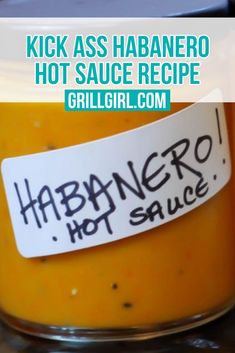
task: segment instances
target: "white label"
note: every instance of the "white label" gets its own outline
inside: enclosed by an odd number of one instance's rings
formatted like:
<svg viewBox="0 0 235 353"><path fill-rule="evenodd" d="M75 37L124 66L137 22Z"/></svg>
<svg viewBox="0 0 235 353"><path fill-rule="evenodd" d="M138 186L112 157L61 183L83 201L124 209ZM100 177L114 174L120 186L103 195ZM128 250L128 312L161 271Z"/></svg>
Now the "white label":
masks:
<svg viewBox="0 0 235 353"><path fill-rule="evenodd" d="M3 177L13 225L18 249L24 257L32 257L63 253L111 242L140 233L176 219L204 203L223 188L230 178L231 168L228 139L223 105L219 103L213 104L198 103L188 108L166 118L130 131L92 142L58 150L13 158L3 160L2 168Z"/></svg>

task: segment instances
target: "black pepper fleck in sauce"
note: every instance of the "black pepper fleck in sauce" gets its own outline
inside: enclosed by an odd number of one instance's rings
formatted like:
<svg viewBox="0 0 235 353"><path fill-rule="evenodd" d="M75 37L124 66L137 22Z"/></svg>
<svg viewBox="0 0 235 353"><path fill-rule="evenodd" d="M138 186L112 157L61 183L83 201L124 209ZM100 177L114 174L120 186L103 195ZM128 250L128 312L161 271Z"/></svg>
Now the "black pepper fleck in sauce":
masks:
<svg viewBox="0 0 235 353"><path fill-rule="evenodd" d="M117 283L113 283L111 287L113 290L117 290L118 288L118 284Z"/></svg>
<svg viewBox="0 0 235 353"><path fill-rule="evenodd" d="M124 307L122 308L129 309L133 307L133 304L129 302L125 302L125 304L124 302L122 306Z"/></svg>
<svg viewBox="0 0 235 353"><path fill-rule="evenodd" d="M46 262L47 260L47 258L45 257L41 257L40 260L42 262Z"/></svg>
<svg viewBox="0 0 235 353"><path fill-rule="evenodd" d="M50 144L49 143L46 147L47 150L55 150L56 148L54 145Z"/></svg>

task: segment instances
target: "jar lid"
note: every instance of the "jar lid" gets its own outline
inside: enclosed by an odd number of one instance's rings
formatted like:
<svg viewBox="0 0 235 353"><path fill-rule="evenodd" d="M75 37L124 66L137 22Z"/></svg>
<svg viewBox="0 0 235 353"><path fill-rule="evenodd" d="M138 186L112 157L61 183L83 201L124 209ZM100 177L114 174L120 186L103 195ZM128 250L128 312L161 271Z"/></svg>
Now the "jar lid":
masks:
<svg viewBox="0 0 235 353"><path fill-rule="evenodd" d="M228 0L156 0L84 0L28 0L0 0L0 17L162 17L185 16L203 16L222 15L226 13L228 9Z"/></svg>

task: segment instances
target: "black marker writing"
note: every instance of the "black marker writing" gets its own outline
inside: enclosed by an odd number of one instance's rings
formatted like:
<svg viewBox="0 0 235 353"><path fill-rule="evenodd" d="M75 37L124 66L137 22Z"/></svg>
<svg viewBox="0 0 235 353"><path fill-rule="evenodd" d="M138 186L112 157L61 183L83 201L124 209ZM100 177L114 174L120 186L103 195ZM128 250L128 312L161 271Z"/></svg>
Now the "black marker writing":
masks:
<svg viewBox="0 0 235 353"><path fill-rule="evenodd" d="M25 202L29 202L25 205L24 206L23 202L19 189L18 185L15 181L14 185L20 205L21 209L20 212L23 217L25 224L29 224L28 219L26 213L30 210L33 212L34 218L38 227L38 228L42 228L40 221L37 214L35 205L37 202L37 200L33 199L30 190L29 183L28 179L24 179L24 181L26 188L26 194L28 198L29 199Z"/></svg>
<svg viewBox="0 0 235 353"><path fill-rule="evenodd" d="M61 194L61 204L65 206L65 216L70 217L81 210L84 206L86 201L85 197L79 193L78 194L79 187L79 183L76 181L71 181L66 183L55 189L55 193ZM72 205L73 202L73 207Z"/></svg>
<svg viewBox="0 0 235 353"><path fill-rule="evenodd" d="M210 135L205 134L192 141L186 138L176 141L170 146L159 151L153 151L147 154L143 161L129 160L121 166L122 173L115 170L104 178L94 173L89 174L84 180L80 180L78 174L77 179L69 180L55 186L43 185L37 192L26 177L23 182L15 182L14 186L19 203L19 209L25 225L34 222L38 228L43 229L43 225L52 221L61 221L61 226L65 226L72 244L82 240L86 237L94 236L101 228L104 234L113 235L112 216L120 205L125 204L131 197L132 203L136 200L138 207L128 212L130 225L137 226L145 222L161 222L167 217L174 217L184 209L193 205L198 199L206 196L209 190L209 186L202 175L201 166L207 162L211 155L213 147L213 140ZM177 190L172 190L172 197L167 197L163 200L158 200L158 192L168 188L172 180L182 183L180 196ZM182 184L184 180L192 180L192 185ZM145 202L145 207L138 205L139 202ZM151 202L146 206L147 199L151 197Z"/></svg>
<svg viewBox="0 0 235 353"><path fill-rule="evenodd" d="M221 131L220 120L218 108L215 108L217 123L218 130L219 136L219 142L221 145L223 141L222 140L222 135Z"/></svg>
<svg viewBox="0 0 235 353"><path fill-rule="evenodd" d="M174 196L173 198L167 198L165 202L161 202L157 200L152 203L145 211L143 207L138 207L130 212L130 218L129 223L134 226L137 226L146 222L147 221L153 222L157 218L159 221L165 219L168 215L173 216L177 213L182 209L193 204L198 198L202 198L208 194L209 190L209 186L207 182L205 182L203 178L202 178L197 181L197 183L194 189L190 186L185 186L182 197L178 196ZM192 197L189 199L189 195Z"/></svg>
<svg viewBox="0 0 235 353"><path fill-rule="evenodd" d="M167 156L170 152L172 154L172 158L171 163L176 169L179 179L183 179L184 175L182 170L186 170L196 175L200 178L202 177L202 176L201 172L196 170L188 164L183 161L183 157L185 156L189 149L190 145L190 140L185 138L177 142L169 148L162 153L162 157L163 157Z"/></svg>

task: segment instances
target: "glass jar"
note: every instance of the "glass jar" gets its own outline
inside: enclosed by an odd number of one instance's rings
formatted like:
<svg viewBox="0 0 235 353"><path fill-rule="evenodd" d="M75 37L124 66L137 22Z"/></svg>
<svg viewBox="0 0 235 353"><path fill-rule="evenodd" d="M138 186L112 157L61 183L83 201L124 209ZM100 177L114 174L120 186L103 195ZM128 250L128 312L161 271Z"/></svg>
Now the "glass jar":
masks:
<svg viewBox="0 0 235 353"><path fill-rule="evenodd" d="M228 12L228 0L201 0L196 2L192 2L181 0L176 1L172 0L166 0L163 2L155 2L152 0L145 0L145 4L140 0L120 0L110 5L109 1L94 1L92 4L88 2L79 2L75 0L70 0L69 7L63 0L56 0L56 6L54 0L40 0L40 3L36 0L6 0L0 3L0 17L103 17L153 17L194 16L225 16Z"/></svg>
<svg viewBox="0 0 235 353"><path fill-rule="evenodd" d="M232 307L234 301L235 285L235 242L231 201L231 183L227 184L219 193L199 207L177 219L166 224L138 235L99 246L63 254L36 258L25 258L20 255L16 247L3 185L1 180L0 191L0 234L0 301L3 320L11 326L21 331L42 337L66 340L128 340L149 338L179 331L203 324L219 316ZM0 103L0 159L45 151L83 143L129 130L163 118L168 113L120 112L95 112L79 113L64 112L63 103ZM172 104L171 114L184 108L185 104Z"/></svg>
<svg viewBox="0 0 235 353"><path fill-rule="evenodd" d="M24 258L17 249L2 179L1 177L0 188L0 296L1 316L6 323L19 330L33 335L63 340L86 341L128 340L143 339L180 331L206 323L221 315L232 307L234 302L235 284L235 240L233 226L232 203L232 186L230 182L202 205L172 221L137 235L105 244L67 253L29 258ZM30 32L55 33L59 30L63 33L72 29L74 34L78 29L66 21L55 26L47 18L43 26L32 18L29 25L18 20L13 26L9 26L19 53L18 57L11 46L8 52L4 49L0 75L6 79L1 81L1 95L5 100L13 98L23 103L0 103L0 162L7 158L44 152L77 145L131 130L159 120L186 107L186 104L172 104L170 113L157 112L65 112L63 103L39 103L40 100L57 101L59 88L47 87L43 92L32 84L33 69L25 61L25 52L22 52L24 35ZM100 32L105 25L101 20L94 24L94 30ZM42 171L46 177L51 178L45 166ZM90 26L84 21L86 32L90 33ZM136 146L137 156L143 146ZM97 164L102 164L104 159L102 154ZM232 120L227 119L230 128ZM27 101L38 101L31 104Z"/></svg>

